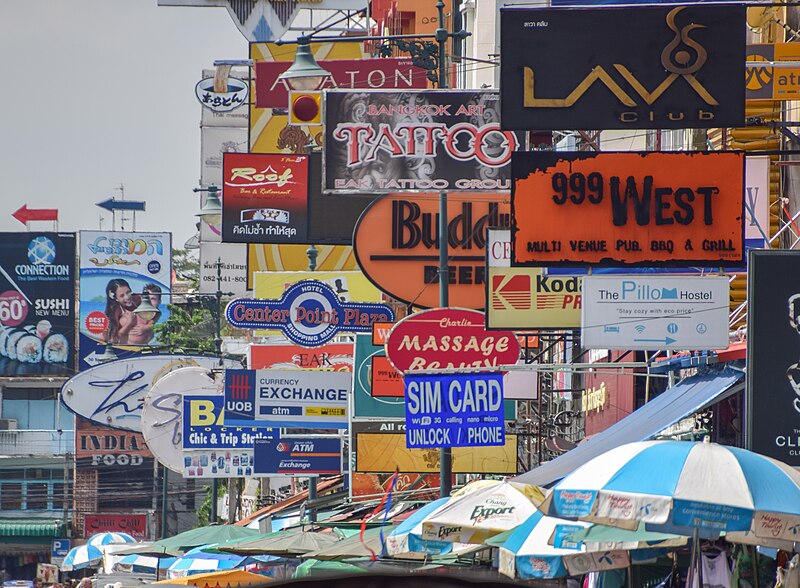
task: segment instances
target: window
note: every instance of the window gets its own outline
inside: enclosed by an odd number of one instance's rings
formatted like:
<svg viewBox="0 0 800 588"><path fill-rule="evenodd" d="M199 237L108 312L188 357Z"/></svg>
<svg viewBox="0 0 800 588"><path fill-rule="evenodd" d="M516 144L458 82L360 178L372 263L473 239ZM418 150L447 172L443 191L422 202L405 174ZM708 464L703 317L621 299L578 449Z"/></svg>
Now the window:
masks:
<svg viewBox="0 0 800 588"><path fill-rule="evenodd" d="M49 501L48 499L49 487L49 483L29 483L26 484L26 510L47 510Z"/></svg>
<svg viewBox="0 0 800 588"><path fill-rule="evenodd" d="M53 510L62 510L64 497L63 470L44 468L22 468L18 469L4 468L0 470L0 511L21 510L36 510L40 511ZM69 492L71 487L67 486Z"/></svg>
<svg viewBox="0 0 800 588"><path fill-rule="evenodd" d="M0 510L22 510L22 483L18 482L4 482L0 487Z"/></svg>

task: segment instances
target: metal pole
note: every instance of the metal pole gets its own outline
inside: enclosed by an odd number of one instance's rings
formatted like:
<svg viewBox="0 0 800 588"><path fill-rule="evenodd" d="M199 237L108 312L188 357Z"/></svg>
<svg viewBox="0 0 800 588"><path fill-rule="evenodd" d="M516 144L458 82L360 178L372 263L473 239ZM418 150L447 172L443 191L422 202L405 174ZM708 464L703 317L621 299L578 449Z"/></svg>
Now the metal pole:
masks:
<svg viewBox="0 0 800 588"><path fill-rule="evenodd" d="M449 306L449 278L448 255L448 225L447 192L439 192L439 233L438 237L439 253L439 306L444 308ZM446 63L446 44L448 37L448 32L445 28L444 15L444 0L438 0L436 6L438 13L438 26L435 35L439 48L439 62L438 85L439 89L445 89L449 88ZM440 448L440 497L446 497L450 495L452 488L452 456L450 448Z"/></svg>
<svg viewBox="0 0 800 588"><path fill-rule="evenodd" d="M167 525L168 497L168 468L162 466L163 473L162 482L161 516L161 529L160 538L163 539L167 537Z"/></svg>
<svg viewBox="0 0 800 588"><path fill-rule="evenodd" d="M217 266L217 289L215 293L216 304L215 311L215 337L214 342L216 354L221 368L223 364L221 349L221 303L222 299L221 280L221 257L218 257ZM218 491L218 478L213 478L211 484L211 488L209 524L217 523L218 515L217 511Z"/></svg>
<svg viewBox="0 0 800 588"><path fill-rule="evenodd" d="M308 480L308 496L307 500L308 508L308 517L310 522L316 522L317 516L316 506L313 505L317 498L317 477L310 477Z"/></svg>

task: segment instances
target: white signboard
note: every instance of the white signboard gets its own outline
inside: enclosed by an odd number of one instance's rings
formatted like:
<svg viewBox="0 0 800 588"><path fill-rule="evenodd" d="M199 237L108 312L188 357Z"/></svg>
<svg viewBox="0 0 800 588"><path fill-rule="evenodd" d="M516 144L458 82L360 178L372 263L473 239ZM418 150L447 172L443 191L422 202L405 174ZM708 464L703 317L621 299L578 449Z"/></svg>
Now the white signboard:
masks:
<svg viewBox="0 0 800 588"><path fill-rule="evenodd" d="M654 350L659 349L712 349L725 348L728 344L729 280L726 276L694 277L586 276L583 283L582 340L585 348Z"/></svg>
<svg viewBox="0 0 800 588"><path fill-rule="evenodd" d="M220 291L242 296L247 294L247 244L241 243L200 243L200 278L199 289L201 293L213 293L217 291L217 264L221 262Z"/></svg>
<svg viewBox="0 0 800 588"><path fill-rule="evenodd" d="M249 119L249 90L250 84L248 72L232 70L226 80L227 84L224 92L214 92L215 70L203 70L203 78L195 85L195 94L202 107L201 126L232 127L247 127Z"/></svg>
<svg viewBox="0 0 800 588"><path fill-rule="evenodd" d="M184 478L219 478L254 477L253 469L254 452L252 448L208 450L183 450L183 465L182 474Z"/></svg>
<svg viewBox="0 0 800 588"><path fill-rule="evenodd" d="M75 375L62 386L61 399L70 411L95 423L115 428L138 432L142 432L141 417L144 400L154 383L163 376L178 369L190 366L198 366L208 369L219 366L219 359L215 357L183 355L146 355L103 363ZM239 361L225 359L222 367L233 368L242 367Z"/></svg>
<svg viewBox="0 0 800 588"><path fill-rule="evenodd" d="M223 153L248 153L248 128L208 127L201 127L201 185L206 186L215 185L222 188L222 165Z"/></svg>
<svg viewBox="0 0 800 588"><path fill-rule="evenodd" d="M770 160L769 156L746 156L745 201L745 240L748 247L762 248L766 246L765 237L769 235L769 206Z"/></svg>

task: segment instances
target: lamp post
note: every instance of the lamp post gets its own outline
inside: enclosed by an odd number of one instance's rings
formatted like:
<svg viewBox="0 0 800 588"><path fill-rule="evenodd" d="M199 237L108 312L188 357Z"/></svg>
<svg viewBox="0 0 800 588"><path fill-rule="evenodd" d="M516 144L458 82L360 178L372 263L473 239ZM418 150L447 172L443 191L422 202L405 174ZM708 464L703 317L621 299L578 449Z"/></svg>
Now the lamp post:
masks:
<svg viewBox="0 0 800 588"><path fill-rule="evenodd" d="M428 79L436 83L439 89L449 88L446 63L446 46L448 39L464 39L472 33L462 30L449 33L445 27L444 16L444 0L437 0L438 26L433 35L398 35L351 37L312 37L313 34L299 37L296 41L276 41L277 45L293 43L298 45L293 65L278 78L286 83L292 89L308 91L321 88L330 73L319 66L313 56L310 46L311 40L329 42L357 42L381 40L385 42L379 50L383 56L391 55L391 46L410 53L414 65L428 70ZM438 263L439 303L440 307L447 307L449 303L448 229L447 193L442 191L439 195L439 233L438 238L439 256ZM440 497L450 496L452 488L452 457L450 448L440 448ZM435 42L420 41L427 38Z"/></svg>

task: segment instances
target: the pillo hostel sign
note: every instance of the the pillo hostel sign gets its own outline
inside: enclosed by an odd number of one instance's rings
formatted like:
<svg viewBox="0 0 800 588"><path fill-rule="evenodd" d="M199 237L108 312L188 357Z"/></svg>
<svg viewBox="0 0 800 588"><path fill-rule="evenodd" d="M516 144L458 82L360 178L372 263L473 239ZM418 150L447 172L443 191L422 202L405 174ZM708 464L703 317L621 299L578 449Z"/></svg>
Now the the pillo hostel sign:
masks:
<svg viewBox="0 0 800 588"><path fill-rule="evenodd" d="M517 130L677 128L708 128L744 125L745 79L741 68L745 58L745 5L694 6L602 8L573 10L553 9L501 9L501 86L501 128Z"/></svg>

